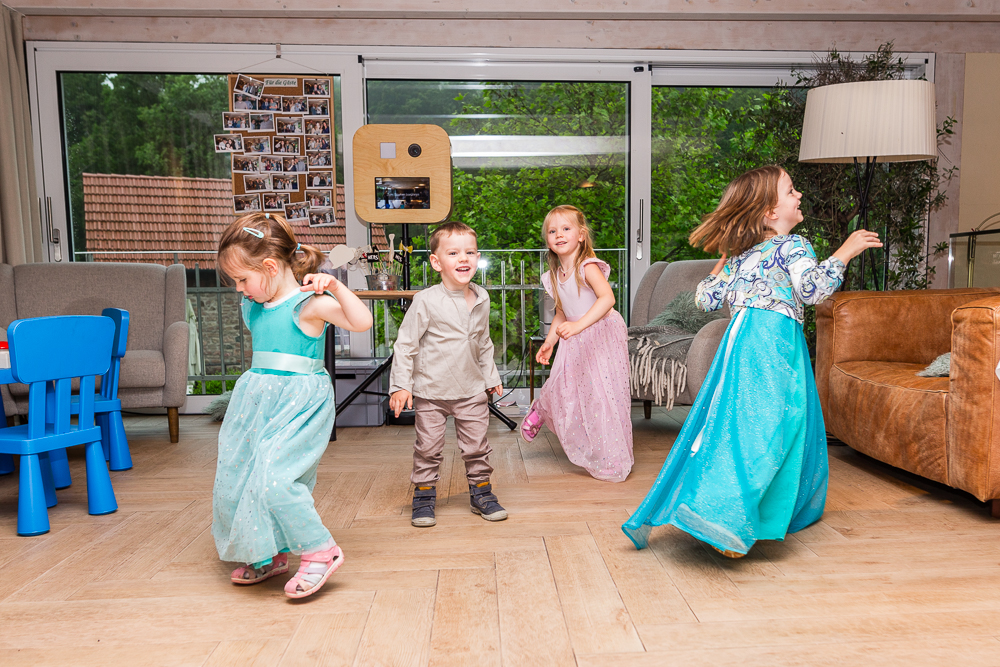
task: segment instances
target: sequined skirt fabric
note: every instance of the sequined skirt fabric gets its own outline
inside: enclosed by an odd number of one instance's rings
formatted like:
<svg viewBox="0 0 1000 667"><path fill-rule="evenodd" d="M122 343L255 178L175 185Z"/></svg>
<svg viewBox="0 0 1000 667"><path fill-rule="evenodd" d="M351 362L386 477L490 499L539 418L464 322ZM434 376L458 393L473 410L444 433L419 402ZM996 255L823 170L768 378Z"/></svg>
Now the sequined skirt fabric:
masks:
<svg viewBox="0 0 1000 667"><path fill-rule="evenodd" d="M619 312L611 311L607 316L578 334L560 342L550 375L541 389L535 407L546 425L557 436L570 462L586 469L595 478L606 481L620 482L626 479L633 465L633 443L626 326Z"/></svg>
<svg viewBox="0 0 1000 667"><path fill-rule="evenodd" d="M220 559L251 564L265 561L283 550L300 553L321 545L331 537L316 511L311 493L316 481L317 466L328 444L335 415L332 384L327 373L309 375L275 375L248 371L237 381L219 436L218 462L213 497L213 532Z"/></svg>
<svg viewBox="0 0 1000 667"><path fill-rule="evenodd" d="M780 540L820 519L825 503L828 475L825 431L802 325L779 313L753 308L740 310L730 323L695 402L652 488L622 529L639 549L647 545L651 526L671 524L720 549L746 553L757 540Z"/></svg>

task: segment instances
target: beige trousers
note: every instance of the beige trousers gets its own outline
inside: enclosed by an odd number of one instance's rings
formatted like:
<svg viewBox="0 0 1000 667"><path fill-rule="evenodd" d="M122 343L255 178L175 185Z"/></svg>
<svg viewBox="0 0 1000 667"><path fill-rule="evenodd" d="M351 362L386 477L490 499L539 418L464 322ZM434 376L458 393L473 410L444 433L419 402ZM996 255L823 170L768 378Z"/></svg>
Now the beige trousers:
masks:
<svg viewBox="0 0 1000 667"><path fill-rule="evenodd" d="M413 397L415 416L416 441L414 446L412 482L417 485L435 486L440 478L439 470L443 455L447 416L453 416L459 448L465 462L467 477L470 485L488 481L493 470L488 461L491 450L486 436L489 422L488 395L483 392L469 398L454 400L432 400Z"/></svg>

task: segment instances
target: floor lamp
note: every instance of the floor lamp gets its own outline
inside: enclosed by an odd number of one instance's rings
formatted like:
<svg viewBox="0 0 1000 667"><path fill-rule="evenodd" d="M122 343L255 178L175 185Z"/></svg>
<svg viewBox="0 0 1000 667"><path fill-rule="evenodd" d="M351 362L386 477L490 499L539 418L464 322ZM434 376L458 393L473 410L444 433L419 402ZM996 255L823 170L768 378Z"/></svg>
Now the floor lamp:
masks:
<svg viewBox="0 0 1000 667"><path fill-rule="evenodd" d="M920 80L888 80L836 84L814 88L808 91L801 138L799 161L809 163L853 163L857 180L859 228L868 229L869 193L877 163L927 160L937 157L935 99L934 83ZM888 239L882 239L884 244L881 289L886 289L888 284L889 256ZM873 282L879 290L879 277L873 252L870 248L866 253L871 259ZM866 261L863 253L859 264L863 290Z"/></svg>

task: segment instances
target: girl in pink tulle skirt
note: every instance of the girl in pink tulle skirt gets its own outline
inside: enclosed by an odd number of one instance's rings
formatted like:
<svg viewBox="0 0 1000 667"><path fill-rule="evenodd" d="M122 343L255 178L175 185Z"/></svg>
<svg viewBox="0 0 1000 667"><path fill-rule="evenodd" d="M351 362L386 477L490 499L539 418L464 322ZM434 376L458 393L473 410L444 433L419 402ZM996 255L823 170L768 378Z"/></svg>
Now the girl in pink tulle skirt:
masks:
<svg viewBox="0 0 1000 667"><path fill-rule="evenodd" d="M547 337L536 356L538 363L548 364L557 338L562 339L551 373L521 425L522 438L531 442L543 424L556 434L570 461L584 468L596 479L616 482L625 481L633 465L630 387L626 324L620 314L614 310L615 298L608 280L611 268L594 254L589 228L582 212L574 206L563 205L552 209L543 222L543 232L548 248L549 271L541 277L544 288L556 303L556 312Z"/></svg>

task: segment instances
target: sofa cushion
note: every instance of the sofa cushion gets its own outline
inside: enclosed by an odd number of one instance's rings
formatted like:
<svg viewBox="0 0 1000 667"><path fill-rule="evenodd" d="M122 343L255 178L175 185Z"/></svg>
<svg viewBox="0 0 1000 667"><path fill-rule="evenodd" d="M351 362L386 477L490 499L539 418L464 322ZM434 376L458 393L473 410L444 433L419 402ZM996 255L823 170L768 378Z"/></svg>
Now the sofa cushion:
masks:
<svg viewBox="0 0 1000 667"><path fill-rule="evenodd" d="M152 387L162 387L165 383L165 364L163 354L157 350L128 350L126 354L122 359L119 383L119 388Z"/></svg>
<svg viewBox="0 0 1000 667"><path fill-rule="evenodd" d="M824 414L827 430L856 450L889 464L942 483L948 484L946 450L946 417L949 392L949 377L920 377L916 375L926 364L894 362L852 361L835 364L830 371L828 412Z"/></svg>
<svg viewBox="0 0 1000 667"><path fill-rule="evenodd" d="M62 263L23 264L13 267L15 297L18 318L76 314L99 315L105 307L124 308L130 312L128 350L162 349L165 317L165 272L162 266L154 265L89 262L66 262Z"/></svg>

